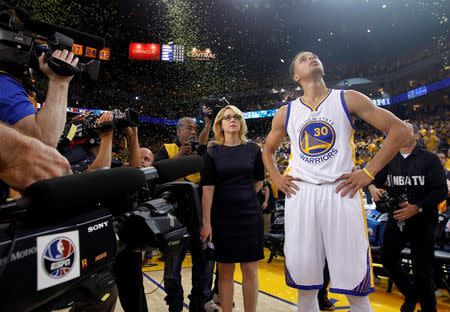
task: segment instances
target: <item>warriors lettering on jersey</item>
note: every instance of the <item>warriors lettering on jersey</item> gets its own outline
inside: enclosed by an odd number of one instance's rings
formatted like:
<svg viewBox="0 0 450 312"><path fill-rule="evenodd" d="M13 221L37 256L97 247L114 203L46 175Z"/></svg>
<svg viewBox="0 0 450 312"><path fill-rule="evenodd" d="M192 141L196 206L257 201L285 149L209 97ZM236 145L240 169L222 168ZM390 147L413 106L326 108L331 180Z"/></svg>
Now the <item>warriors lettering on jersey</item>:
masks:
<svg viewBox="0 0 450 312"><path fill-rule="evenodd" d="M301 152L300 157L301 160L311 164L318 164L329 160L335 157L339 153L335 146L336 134L334 127L334 123L331 119L321 116L317 116L305 120L299 127L299 147Z"/></svg>

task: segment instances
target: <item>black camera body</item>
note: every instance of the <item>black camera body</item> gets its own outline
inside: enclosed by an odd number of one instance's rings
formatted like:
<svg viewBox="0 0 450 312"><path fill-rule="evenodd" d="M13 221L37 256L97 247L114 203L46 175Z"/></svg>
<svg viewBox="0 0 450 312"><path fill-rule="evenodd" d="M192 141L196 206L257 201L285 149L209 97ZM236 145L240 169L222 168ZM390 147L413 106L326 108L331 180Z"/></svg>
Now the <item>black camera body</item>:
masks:
<svg viewBox="0 0 450 312"><path fill-rule="evenodd" d="M401 194L397 196L393 197L391 196L386 192L382 192L381 196L380 201L376 202L376 210L382 213L392 213L395 211L400 209L400 204L408 201L407 195L405 194Z"/></svg>
<svg viewBox="0 0 450 312"><path fill-rule="evenodd" d="M18 8L12 13L4 11L0 13L0 68L14 76L19 76L18 78L26 77L31 74L29 70L35 70L39 68L37 58L44 52L48 66L57 74L63 76L69 76L86 72L92 80L98 80L100 62L97 60L91 60L84 63L80 62L75 66L60 60L52 56L53 51L58 49L72 51L72 47L74 43L74 38L95 48L100 49L104 48L105 44L104 39L70 29L48 23L32 20L29 15L25 10Z"/></svg>
<svg viewBox="0 0 450 312"><path fill-rule="evenodd" d="M197 139L198 138L193 137L189 139L188 142L189 143L191 147L191 151L193 152L197 152L198 150L198 148L200 144Z"/></svg>
<svg viewBox="0 0 450 312"><path fill-rule="evenodd" d="M202 118L206 117L203 111L205 109L211 108L212 113L206 116L213 118L217 115L220 110L230 104L226 98L224 97L220 98L214 97L210 97L202 99L199 103L199 107L200 117Z"/></svg>
<svg viewBox="0 0 450 312"><path fill-rule="evenodd" d="M24 195L25 201L0 205L0 291L5 299L0 304L0 311L47 311L67 306L85 299L101 299L115 285L113 270L116 255L124 250L144 251L156 248L164 249L171 244L186 244L188 235L187 227L192 226L199 227L201 220L200 201L196 185L189 182L172 182L158 185L158 171L153 167L142 170L131 168L121 168L95 171L79 175L64 177L38 182L28 188ZM83 194L97 184L104 184L98 194ZM73 198L75 184L79 186L80 198ZM25 209L20 207L30 202L33 204ZM67 199L67 207L59 203ZM166 169L161 166L162 173ZM83 196L91 197L83 200Z"/></svg>
<svg viewBox="0 0 450 312"><path fill-rule="evenodd" d="M127 127L140 127L139 115L135 110L128 108L123 111L116 109L112 111L113 115L113 121L108 123L97 124L97 121L100 116L95 114L91 111L86 112L72 117L66 124L63 134L60 139L60 146L63 146L75 139L88 138L91 145L95 145L100 143L99 133L105 131L110 131L111 129L115 129L121 132ZM77 127L72 137L68 135L73 127Z"/></svg>

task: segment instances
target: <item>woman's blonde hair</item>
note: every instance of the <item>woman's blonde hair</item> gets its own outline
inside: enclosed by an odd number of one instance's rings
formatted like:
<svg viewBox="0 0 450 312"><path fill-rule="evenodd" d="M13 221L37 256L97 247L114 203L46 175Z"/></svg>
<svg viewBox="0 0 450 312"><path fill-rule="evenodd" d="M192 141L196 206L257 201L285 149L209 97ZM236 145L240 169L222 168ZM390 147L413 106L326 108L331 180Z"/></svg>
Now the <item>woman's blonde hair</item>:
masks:
<svg viewBox="0 0 450 312"><path fill-rule="evenodd" d="M241 144L245 144L247 141L246 137L247 131L247 127L242 111L237 108L236 106L232 105L227 105L227 106L221 109L217 115L214 122L213 129L213 130L217 144L224 144L224 133L221 125L225 114L225 111L228 109L232 110L234 113L241 116L241 120L239 120L240 124L239 136L241 141Z"/></svg>

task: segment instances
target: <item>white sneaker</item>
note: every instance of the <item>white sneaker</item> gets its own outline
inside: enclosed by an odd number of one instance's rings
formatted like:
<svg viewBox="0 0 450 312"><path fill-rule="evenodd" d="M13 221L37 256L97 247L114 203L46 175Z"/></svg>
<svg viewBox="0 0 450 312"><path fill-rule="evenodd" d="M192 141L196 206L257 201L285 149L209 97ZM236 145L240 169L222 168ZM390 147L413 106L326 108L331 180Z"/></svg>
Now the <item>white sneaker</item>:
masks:
<svg viewBox="0 0 450 312"><path fill-rule="evenodd" d="M204 306L204 311L207 312L220 312L219 308L213 300L209 300L211 301L206 302Z"/></svg>

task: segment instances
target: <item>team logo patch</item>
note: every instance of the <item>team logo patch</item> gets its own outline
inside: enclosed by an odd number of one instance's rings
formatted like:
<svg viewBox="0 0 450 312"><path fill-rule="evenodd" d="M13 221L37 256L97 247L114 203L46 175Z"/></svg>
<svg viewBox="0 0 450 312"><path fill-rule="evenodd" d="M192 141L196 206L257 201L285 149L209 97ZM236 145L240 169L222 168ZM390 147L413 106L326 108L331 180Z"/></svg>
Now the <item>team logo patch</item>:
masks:
<svg viewBox="0 0 450 312"><path fill-rule="evenodd" d="M319 120L311 121L304 125L300 131L300 136L299 140L300 144L300 149L305 156L311 157L315 157L320 156L326 154L331 151L334 145L336 136L333 127L329 123Z"/></svg>
<svg viewBox="0 0 450 312"><path fill-rule="evenodd" d="M45 271L47 274L49 276L57 279L65 277L72 269L74 264L75 252L75 246L73 242L69 239L65 237L58 237L54 239L45 247L42 260Z"/></svg>

